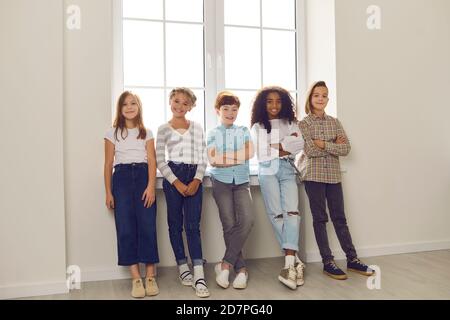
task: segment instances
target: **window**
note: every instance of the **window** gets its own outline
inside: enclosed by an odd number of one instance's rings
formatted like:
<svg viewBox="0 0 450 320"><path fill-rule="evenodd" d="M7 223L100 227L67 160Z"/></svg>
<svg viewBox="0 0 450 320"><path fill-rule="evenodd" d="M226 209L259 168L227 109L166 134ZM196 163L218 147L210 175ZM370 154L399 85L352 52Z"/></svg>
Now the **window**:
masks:
<svg viewBox="0 0 450 320"><path fill-rule="evenodd" d="M289 90L296 100L300 88L304 88L303 78L299 78L302 61L299 21L303 0L115 0L115 98L124 89L133 90L141 96L143 103L145 124L155 133L158 126L170 118L170 110L168 96L171 89L176 86L190 87L195 93L198 99L197 105L190 114L190 118L202 124L206 131L218 124L213 105L216 95L220 90L230 90L239 96L241 103L237 124L250 126L251 103L257 90L266 85L279 85Z"/></svg>
<svg viewBox="0 0 450 320"><path fill-rule="evenodd" d="M250 122L251 102L259 88L269 85L278 85L288 89L295 99L297 90L296 63L297 59L296 42L296 5L295 0L224 0L224 23L223 27L224 33L224 53L225 75L224 88L234 92L242 99L242 105L237 122L249 126Z"/></svg>
<svg viewBox="0 0 450 320"><path fill-rule="evenodd" d="M168 96L172 88L178 86L190 87L198 97L197 105L190 114L192 119L204 125L204 98L205 92L204 69L204 43L203 0L124 0L119 2L121 18L122 43L121 54L122 69L121 90L132 90L142 98L144 122L155 134L158 126L166 121L170 115Z"/></svg>

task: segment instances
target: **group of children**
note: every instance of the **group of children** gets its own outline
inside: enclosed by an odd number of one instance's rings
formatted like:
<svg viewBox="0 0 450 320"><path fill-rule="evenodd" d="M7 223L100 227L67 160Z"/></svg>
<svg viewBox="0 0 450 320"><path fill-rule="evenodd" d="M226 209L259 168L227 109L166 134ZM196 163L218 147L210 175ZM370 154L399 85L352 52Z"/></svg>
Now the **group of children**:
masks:
<svg viewBox="0 0 450 320"><path fill-rule="evenodd" d="M196 105L196 96L189 88L174 88L170 94L171 120L158 128L155 151L153 134L143 126L141 101L137 95L126 90L118 99L114 125L105 135L105 172L106 206L114 211L117 235L118 264L130 268L133 297L153 296L159 294L155 265L159 262L156 231L156 204L155 197L156 167L164 177L163 188L167 205L167 219L171 244L179 271L178 278L182 285L192 286L197 296L206 298L210 295L204 274L200 227L202 208L202 183L208 161L211 167L210 174L213 196L218 207L226 250L221 261L215 266L216 282L222 288L230 287L230 272L234 270L235 276L231 286L237 289L246 289L249 275L242 251L253 225L254 217L249 181L249 160L256 154L258 161L258 177L267 215L285 257L285 263L278 276L279 281L291 289L303 285L305 264L298 258L300 216L296 172L299 171L307 193L313 218L314 232L324 266L324 273L336 279L347 279L346 273L335 264L328 242L326 227L328 219L327 206L341 246L347 257L347 269L369 276L375 272L358 259L345 218L339 161L339 157L349 154L350 144L342 126L337 119L327 115L324 110L328 102L328 89L324 81L314 83L308 93L305 108L307 116L301 121L297 121L295 103L287 90L275 86L262 88L255 97L251 113L251 129L234 124L239 112L240 99L232 93L225 91L218 94L214 107L221 125L209 131L206 138L201 125L187 119L186 114ZM188 265L182 234L184 228L192 267ZM139 262L146 265L145 282L140 277ZM299 153L299 163L294 162Z"/></svg>

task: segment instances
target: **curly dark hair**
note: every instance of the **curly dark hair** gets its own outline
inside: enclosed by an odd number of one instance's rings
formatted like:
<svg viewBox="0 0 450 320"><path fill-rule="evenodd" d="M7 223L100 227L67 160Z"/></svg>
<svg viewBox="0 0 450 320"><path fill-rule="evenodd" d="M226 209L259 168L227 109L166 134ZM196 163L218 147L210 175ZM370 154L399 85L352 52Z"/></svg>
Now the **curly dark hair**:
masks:
<svg viewBox="0 0 450 320"><path fill-rule="evenodd" d="M296 120L296 106L290 94L286 89L276 86L268 86L270 87L265 87L258 91L253 103L251 115L251 127L256 123L262 124L269 134L271 131L271 125L270 123L266 105L267 105L267 96L272 92L278 93L281 99L281 104L282 106L279 114L279 118L282 119L287 120L291 123Z"/></svg>

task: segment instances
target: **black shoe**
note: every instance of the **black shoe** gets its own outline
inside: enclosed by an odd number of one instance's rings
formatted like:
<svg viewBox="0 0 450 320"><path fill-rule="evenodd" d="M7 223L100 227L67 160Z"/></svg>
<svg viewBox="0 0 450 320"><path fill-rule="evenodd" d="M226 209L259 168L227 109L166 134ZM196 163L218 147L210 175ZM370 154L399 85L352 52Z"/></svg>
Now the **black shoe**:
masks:
<svg viewBox="0 0 450 320"><path fill-rule="evenodd" d="M347 277L346 273L341 270L335 263L334 261L327 262L329 263L324 264L323 271L324 273L333 278L339 280L343 280L347 279Z"/></svg>
<svg viewBox="0 0 450 320"><path fill-rule="evenodd" d="M353 260L349 261L347 261L347 270L350 271L356 272L358 273L366 276L370 276L374 274L376 272L370 268L359 260L358 258L354 258Z"/></svg>

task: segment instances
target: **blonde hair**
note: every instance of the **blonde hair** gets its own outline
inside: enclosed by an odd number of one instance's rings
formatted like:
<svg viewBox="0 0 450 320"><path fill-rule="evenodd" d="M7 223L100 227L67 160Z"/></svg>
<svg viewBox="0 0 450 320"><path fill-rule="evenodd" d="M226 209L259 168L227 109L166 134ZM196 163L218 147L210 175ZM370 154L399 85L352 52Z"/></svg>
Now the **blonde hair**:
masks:
<svg viewBox="0 0 450 320"><path fill-rule="evenodd" d="M180 93L185 94L189 99L191 101L192 107L195 107L197 98L191 89L190 89L186 87L177 87L173 89L172 89L169 96L169 100L173 98L175 94Z"/></svg>
<svg viewBox="0 0 450 320"><path fill-rule="evenodd" d="M122 113L122 110L125 100L128 96L132 96L136 101L138 108L138 114L134 120L135 124L139 130L138 139L144 139L145 141L146 135L146 131L145 127L143 123L142 114L142 103L138 95L130 91L125 91L119 96L116 106L116 112L115 119L112 126L116 129L114 135L116 140L119 141L117 137L118 132L120 129L122 139L125 139L128 135L128 131L126 127L126 120ZM124 132L127 134L124 136Z"/></svg>
<svg viewBox="0 0 450 320"><path fill-rule="evenodd" d="M305 112L308 116L312 111L313 107L311 101L313 92L315 88L320 87L324 87L328 89L328 88L325 82L323 81L318 81L314 83L313 83L307 93L307 98L305 104Z"/></svg>

